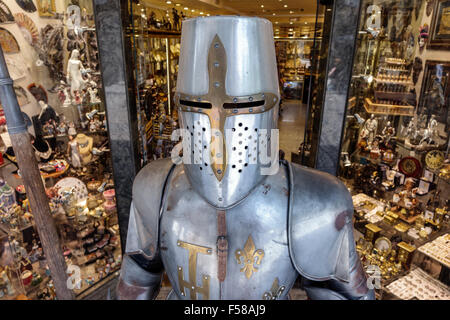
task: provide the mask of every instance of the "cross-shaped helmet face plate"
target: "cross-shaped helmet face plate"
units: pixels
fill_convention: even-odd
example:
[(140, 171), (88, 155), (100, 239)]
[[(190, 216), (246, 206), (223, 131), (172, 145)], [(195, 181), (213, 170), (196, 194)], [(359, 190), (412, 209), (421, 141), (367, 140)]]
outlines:
[[(202, 121), (182, 121), (182, 125), (188, 130), (194, 131), (197, 123), (197, 135), (191, 132), (194, 142), (193, 155), (198, 150), (209, 150), (209, 159), (205, 159), (204, 152), (200, 152), (203, 156), (201, 161), (197, 158), (192, 162), (201, 164), (206, 163), (205, 168), (209, 164), (217, 180), (221, 182), (225, 175), (229, 162), (227, 153), (237, 151), (237, 147), (232, 147), (227, 140), (230, 136), (225, 127), (226, 122), (229, 117), (235, 117), (245, 115), (256, 115), (268, 112), (277, 105), (278, 97), (274, 93), (266, 92), (245, 96), (227, 96), (225, 85), (227, 66), (227, 58), (225, 49), (218, 35), (216, 35), (213, 40), (209, 49), (208, 58), (209, 90), (206, 95), (194, 96), (178, 92), (175, 96), (175, 102), (181, 113), (197, 113), (206, 116), (209, 121), (209, 127), (200, 126)], [(248, 131), (249, 127), (244, 125), (245, 120), (237, 125), (247, 132), (238, 133), (244, 137), (239, 141), (242, 146), (242, 139), (246, 139), (252, 142), (245, 146), (247, 151), (250, 145), (257, 144), (258, 137), (262, 140), (257, 128), (253, 128), (253, 132)], [(201, 141), (204, 139), (197, 139), (199, 135), (212, 137), (210, 141)], [(256, 163), (250, 160), (243, 165), (247, 167), (249, 162)], [(235, 132), (238, 128), (231, 128), (231, 132)], [(256, 157), (256, 149), (252, 149), (255, 151), (254, 158)], [(235, 166), (230, 169), (236, 169), (236, 164)]]

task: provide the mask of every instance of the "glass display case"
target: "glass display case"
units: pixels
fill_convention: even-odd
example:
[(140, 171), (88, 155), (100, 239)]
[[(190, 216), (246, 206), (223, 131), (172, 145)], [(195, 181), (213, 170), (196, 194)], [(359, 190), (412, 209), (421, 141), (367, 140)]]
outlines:
[(450, 99), (448, 87), (450, 52), (446, 46), (434, 47), (432, 39), (437, 30), (430, 30), (428, 25), (436, 25), (440, 19), (439, 6), (449, 6), (441, 0), (431, 4), (427, 1), (386, 1), (362, 0), (360, 22), (342, 144), (339, 175), (352, 193), (355, 210), (355, 228), (361, 233), (356, 246), (368, 273), (377, 274), (382, 281), (376, 293), (382, 298), (421, 299), (449, 299), (449, 208), (450, 204), (449, 155), (449, 109)]
[(313, 40), (297, 39), (276, 39), (275, 45), (277, 60), (281, 93), (285, 99), (302, 99), (304, 87), (305, 73), (310, 70), (311, 64), (311, 48), (313, 45)]
[[(106, 118), (92, 1), (86, 0), (66, 1), (43, 1), (27, 2), (28, 8), (23, 1), (5, 1), (2, 9), (10, 12), (14, 20), (2, 24), (0, 41), (15, 88), (21, 110), (26, 122), (48, 198), (51, 211), (62, 245), (62, 252), (67, 264), (67, 272), (76, 295), (86, 294), (93, 285), (112, 279), (120, 268), (121, 254), (118, 221)], [(8, 124), (1, 111), (0, 116), (0, 150), (2, 155), (0, 163), (0, 237), (2, 254), (0, 260), (0, 299), (55, 299), (52, 281), (28, 199), (27, 194), (7, 129)]]
[(130, 42), (133, 53), (134, 75), (134, 83), (136, 94), (137, 115), (140, 140), (141, 157), (143, 165), (149, 161), (164, 157), (169, 157), (173, 144), (171, 140), (171, 132), (177, 128), (177, 114), (173, 107), (180, 48), (180, 39), (181, 17), (177, 12), (147, 7), (143, 4), (130, 2), (129, 5), (131, 25), (127, 28), (127, 38)]

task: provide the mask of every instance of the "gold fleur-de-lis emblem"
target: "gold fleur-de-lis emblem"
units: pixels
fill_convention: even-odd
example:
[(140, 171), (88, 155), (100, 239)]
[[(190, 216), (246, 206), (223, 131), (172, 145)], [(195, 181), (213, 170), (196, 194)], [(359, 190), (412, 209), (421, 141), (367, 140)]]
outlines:
[(240, 272), (244, 272), (246, 277), (249, 279), (252, 275), (252, 274), (258, 270), (258, 268), (254, 266), (255, 262), (258, 266), (260, 264), (264, 256), (264, 252), (261, 248), (256, 250), (255, 245), (250, 234), (244, 246), (243, 250), (240, 249), (236, 250), (235, 254), (238, 264), (245, 264), (240, 270)]

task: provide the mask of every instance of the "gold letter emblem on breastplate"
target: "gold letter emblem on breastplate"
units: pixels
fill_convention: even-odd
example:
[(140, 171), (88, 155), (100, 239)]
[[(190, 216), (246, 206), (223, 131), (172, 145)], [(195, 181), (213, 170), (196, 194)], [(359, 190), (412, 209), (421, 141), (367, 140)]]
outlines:
[[(258, 270), (254, 265), (256, 257), (256, 264), (259, 265), (261, 261), (264, 256), (264, 251), (261, 249), (255, 250), (255, 245), (250, 234), (244, 246), (244, 250), (239, 250), (241, 249), (236, 250), (235, 254), (238, 264), (244, 263), (244, 267), (239, 270), (245, 273), (245, 276), (249, 279), (252, 275), (252, 274)], [(241, 258), (244, 260), (241, 262)]]
[(189, 282), (185, 281), (183, 277), (183, 268), (178, 265), (178, 280), (180, 288), (181, 294), (185, 297), (185, 288), (190, 290), (190, 300), (196, 300), (198, 293), (202, 294), (202, 298), (205, 300), (209, 300), (209, 276), (205, 275), (202, 276), (202, 287), (198, 287), (196, 278), (197, 270), (197, 254), (200, 253), (207, 255), (211, 255), (213, 249), (206, 247), (200, 246), (187, 243), (182, 241), (178, 241), (177, 245), (183, 248), (188, 250), (189, 256), (188, 260), (189, 266)]

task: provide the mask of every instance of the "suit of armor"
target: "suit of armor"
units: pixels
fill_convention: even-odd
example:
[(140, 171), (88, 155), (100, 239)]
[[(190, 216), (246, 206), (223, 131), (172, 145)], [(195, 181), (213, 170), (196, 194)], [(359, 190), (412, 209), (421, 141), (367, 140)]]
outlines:
[(311, 299), (374, 299), (374, 292), (366, 287), (367, 280), (355, 248), (352, 223), (353, 206), (351, 197), (344, 185), (331, 175), (278, 160), (278, 138), (273, 131), (277, 123), (279, 97), (275, 55), (271, 23), (265, 19), (240, 17), (209, 17), (185, 20), (183, 24), (179, 73), (175, 98), (182, 130), (183, 161), (179, 158), (156, 160), (144, 167), (135, 178), (126, 248), (118, 288), (118, 299), (149, 299), (156, 298), (164, 269), (173, 287), (167, 299), (287, 299), (289, 291), (300, 273), (304, 288)]

